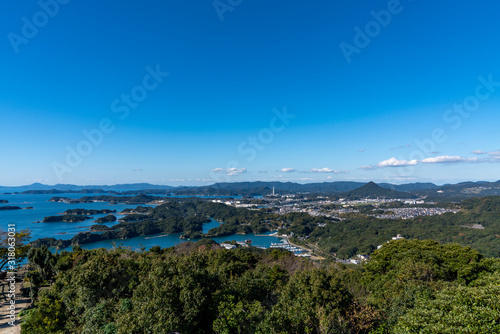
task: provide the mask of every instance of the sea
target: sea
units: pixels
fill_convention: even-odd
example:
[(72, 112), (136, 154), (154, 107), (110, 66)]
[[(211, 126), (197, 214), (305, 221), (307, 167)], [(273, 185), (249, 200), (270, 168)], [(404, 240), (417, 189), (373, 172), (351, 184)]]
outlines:
[[(72, 223), (61, 222), (53, 223), (42, 223), (45, 217), (58, 215), (69, 209), (93, 209), (98, 210), (105, 209), (116, 210), (115, 216), (119, 219), (125, 216), (118, 213), (128, 208), (135, 208), (140, 205), (112, 204), (106, 202), (69, 204), (49, 201), (54, 196), (76, 199), (86, 196), (111, 195), (100, 193), (89, 194), (75, 193), (65, 193), (63, 194), (0, 194), (0, 200), (7, 200), (9, 204), (0, 204), (0, 206), (6, 206), (33, 207), (33, 209), (13, 210), (0, 211), (0, 231), (6, 231), (11, 225), (15, 226), (16, 232), (28, 228), (31, 232), (31, 241), (41, 238), (52, 237), (58, 239), (70, 239), (78, 233), (89, 231), (91, 226), (95, 224), (95, 219), (105, 216), (104, 214), (92, 215), (93, 219), (86, 220), (82, 222)], [(189, 240), (180, 239), (180, 234), (162, 234), (137, 237), (125, 240), (121, 239), (109, 240), (81, 245), (82, 249), (110, 248), (120, 246), (136, 250), (143, 248), (147, 250), (154, 246), (171, 247)], [(237, 234), (229, 236), (212, 238), (219, 243), (226, 241), (240, 241), (251, 240), (253, 246), (268, 248), (271, 244), (281, 242), (278, 237), (270, 236), (271, 232), (264, 234), (249, 234), (243, 235)], [(218, 226), (222, 223), (213, 219), (208, 223), (203, 225), (203, 234), (213, 228)], [(104, 223), (108, 228), (120, 222)], [(213, 195), (209, 198), (218, 198)]]

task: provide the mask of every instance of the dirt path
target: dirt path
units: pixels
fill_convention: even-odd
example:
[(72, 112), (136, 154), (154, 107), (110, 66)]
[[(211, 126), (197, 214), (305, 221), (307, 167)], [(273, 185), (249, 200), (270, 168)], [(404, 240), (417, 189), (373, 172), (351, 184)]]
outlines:
[[(9, 322), (13, 320), (10, 317), (10, 298), (8, 298), (10, 281), (6, 279), (1, 279), (0, 282), (1, 285), (0, 290), (0, 333), (5, 334), (20, 334), (19, 312), (30, 304), (29, 298), (22, 297), (20, 293), (20, 289), (22, 285), (22, 281), (17, 282), (21, 276), (22, 278), (22, 272), (17, 275), (18, 279), (15, 284), (16, 288), (15, 307), (15, 322), (13, 327)], [(10, 274), (6, 277), (9, 278)]]

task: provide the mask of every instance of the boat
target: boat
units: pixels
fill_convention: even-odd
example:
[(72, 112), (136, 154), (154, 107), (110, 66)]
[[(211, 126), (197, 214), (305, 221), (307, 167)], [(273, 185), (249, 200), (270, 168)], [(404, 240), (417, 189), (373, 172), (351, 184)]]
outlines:
[(153, 236), (149, 237), (145, 237), (145, 239), (149, 239), (156, 238), (165, 237), (169, 235), (170, 234), (164, 234), (166, 235)]

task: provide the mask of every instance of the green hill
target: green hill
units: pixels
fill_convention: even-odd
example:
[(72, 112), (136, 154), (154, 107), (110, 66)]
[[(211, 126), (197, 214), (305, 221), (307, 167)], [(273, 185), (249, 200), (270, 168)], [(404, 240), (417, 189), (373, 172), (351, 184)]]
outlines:
[(402, 199), (411, 198), (415, 198), (416, 196), (412, 194), (405, 192), (398, 191), (391, 189), (383, 188), (379, 186), (374, 182), (370, 182), (352, 191), (350, 191), (342, 194), (343, 197), (353, 200), (370, 198), (371, 199), (380, 198), (395, 199), (404, 198)]

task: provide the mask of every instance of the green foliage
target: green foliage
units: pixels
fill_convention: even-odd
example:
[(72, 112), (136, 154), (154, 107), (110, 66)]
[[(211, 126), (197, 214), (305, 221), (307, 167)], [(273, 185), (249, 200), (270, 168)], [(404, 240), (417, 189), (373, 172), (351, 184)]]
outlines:
[(29, 250), (28, 255), (28, 260), (31, 264), (35, 265), (44, 280), (48, 280), (51, 279), (54, 273), (55, 266), (57, 259), (48, 249), (46, 246), (39, 248), (33, 248)]
[(23, 333), (69, 333), (130, 334), (179, 332), (192, 334), (205, 333), (357, 333), (362, 334), (463, 332), (480, 333), (482, 329), (492, 332), (498, 332), (499, 316), (500, 261), (485, 258), (475, 250), (453, 244), (441, 245), (433, 241), (403, 240), (389, 243), (374, 253), (372, 259), (362, 268), (353, 269), (337, 263), (321, 264), (297, 257), (283, 250), (265, 250), (244, 247), (231, 250), (221, 249), (210, 239), (202, 239), (198, 242), (187, 242), (171, 248), (154, 248), (146, 252), (136, 252), (121, 248), (85, 250), (75, 246), (72, 251), (54, 255), (56, 263), (40, 260), (47, 258), (46, 249), (32, 250), (33, 260), (41, 266), (49, 265), (56, 274), (54, 284), (42, 292), (33, 309), (23, 313)]
[[(442, 243), (454, 243), (475, 248), (486, 256), (493, 257), (500, 257), (500, 216), (500, 197), (468, 200), (464, 205), (464, 209), (456, 214), (450, 213), (433, 216), (422, 216), (411, 219), (400, 219), (396, 220), (382, 219), (357, 214), (349, 216), (343, 221), (328, 224), (323, 228), (316, 228), (309, 234), (297, 234), (302, 237), (310, 237), (308, 241), (312, 243), (317, 243), (323, 249), (335, 252), (339, 257), (348, 258), (358, 253), (369, 253), (398, 234), (402, 234), (407, 239), (432, 239)], [(485, 230), (462, 227), (473, 224), (482, 224)], [(296, 234), (301, 232), (295, 229)], [(480, 211), (482, 207), (486, 211)]]
[(27, 315), (22, 324), (21, 329), (21, 334), (38, 334), (42, 333), (51, 334), (51, 333), (58, 334), (64, 333), (65, 323), (67, 319), (67, 313), (66, 308), (62, 300), (55, 297), (49, 294), (46, 294), (41, 297), (34, 310)]
[(447, 281), (457, 280), (461, 283), (467, 283), (476, 278), (478, 273), (488, 268), (489, 264), (483, 260), (483, 256), (478, 252), (468, 247), (462, 247), (456, 244), (452, 244), (440, 245), (438, 242), (430, 240), (421, 241), (417, 240), (404, 240), (391, 241), (372, 254), (372, 259), (365, 266), (367, 273), (367, 277), (371, 279), (388, 275), (392, 278), (396, 277), (405, 281), (411, 280), (426, 281), (444, 280)]
[(31, 247), (28, 243), (28, 241), (31, 237), (31, 232), (28, 228), (14, 233), (14, 236), (9, 235), (10, 231), (0, 231), (0, 270), (2, 270), (7, 264), (12, 256), (11, 252), (9, 252), (9, 247), (15, 247), (15, 254), (16, 263), (20, 263), (26, 258)]
[(305, 270), (297, 273), (291, 277), (290, 281), (283, 290), (276, 305), (266, 317), (261, 329), (270, 333), (324, 333), (339, 332), (347, 329), (347, 324), (345, 318), (348, 309), (352, 301), (352, 297), (344, 286), (339, 278), (324, 270)]
[(399, 240), (392, 241), (373, 253), (372, 258), (364, 267), (366, 271), (363, 276), (363, 280), (372, 293), (371, 299), (386, 311), (389, 324), (393, 324), (408, 311), (414, 309), (419, 301), (433, 299), (435, 292), (454, 284), (468, 284), (478, 278), (483, 274), (494, 270), (492, 261), (484, 258), (480, 253), (467, 247), (462, 247), (455, 244), (449, 244), (443, 245), (431, 240), (420, 241), (416, 240)]
[(419, 299), (414, 308), (400, 318), (393, 331), (395, 333), (495, 333), (500, 333), (500, 285), (491, 285), (475, 287), (467, 286), (454, 286), (445, 289), (437, 293), (433, 299)]
[(40, 287), (44, 280), (42, 274), (38, 271), (31, 271), (26, 274), (26, 279), (27, 277), (29, 284), (30, 282), (30, 291), (29, 289), (30, 294), (30, 298), (32, 302), (38, 298)]
[(247, 301), (240, 301), (236, 303), (234, 301), (234, 296), (228, 296), (226, 300), (219, 303), (218, 308), (218, 316), (213, 323), (213, 328), (216, 333), (221, 334), (227, 334), (236, 333), (241, 334), (246, 333), (251, 334), (255, 333), (256, 325), (264, 312), (264, 309), (258, 300), (251, 303)]

